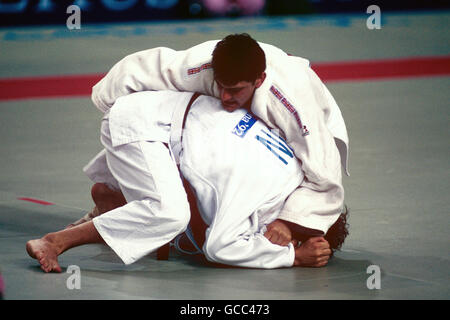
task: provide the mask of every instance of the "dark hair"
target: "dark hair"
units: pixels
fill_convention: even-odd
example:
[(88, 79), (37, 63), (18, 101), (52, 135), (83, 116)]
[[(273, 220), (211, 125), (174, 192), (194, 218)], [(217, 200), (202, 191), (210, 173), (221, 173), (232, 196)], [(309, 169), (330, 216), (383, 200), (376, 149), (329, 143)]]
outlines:
[(348, 228), (349, 226), (347, 222), (349, 211), (346, 205), (344, 205), (344, 210), (340, 215), (338, 219), (329, 229), (324, 237), (329, 243), (331, 248), (333, 252), (340, 249), (346, 238), (349, 233)]
[(214, 79), (219, 81), (225, 85), (234, 85), (241, 81), (245, 81), (254, 83), (257, 78), (259, 78), (266, 68), (266, 61), (264, 52), (256, 41), (244, 32), (243, 34), (235, 34), (229, 35), (217, 43), (212, 55), (212, 66), (214, 73)]

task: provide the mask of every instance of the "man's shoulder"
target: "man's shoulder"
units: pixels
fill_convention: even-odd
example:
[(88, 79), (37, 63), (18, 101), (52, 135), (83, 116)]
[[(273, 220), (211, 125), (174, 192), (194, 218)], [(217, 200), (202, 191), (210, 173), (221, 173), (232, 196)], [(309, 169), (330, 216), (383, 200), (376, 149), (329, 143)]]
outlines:
[(205, 49), (210, 48), (214, 49), (214, 48), (216, 45), (220, 40), (209, 40), (198, 44), (191, 47), (191, 49)]
[(186, 92), (182, 92), (170, 90), (165, 90), (153, 91), (150, 90), (146, 91), (141, 91), (122, 96), (117, 99), (114, 105), (119, 105), (133, 103), (142, 103), (147, 104), (145, 103), (151, 102), (171, 100), (178, 98), (183, 98), (183, 97), (192, 95), (192, 93)]

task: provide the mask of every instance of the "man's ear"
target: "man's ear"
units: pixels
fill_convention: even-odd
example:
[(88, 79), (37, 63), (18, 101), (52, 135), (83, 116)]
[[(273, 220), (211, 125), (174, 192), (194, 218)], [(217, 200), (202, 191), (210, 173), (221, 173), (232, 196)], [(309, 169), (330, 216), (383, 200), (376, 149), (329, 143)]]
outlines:
[(263, 72), (260, 77), (255, 80), (255, 84), (256, 88), (259, 88), (263, 83), (266, 77), (266, 73), (264, 72)]

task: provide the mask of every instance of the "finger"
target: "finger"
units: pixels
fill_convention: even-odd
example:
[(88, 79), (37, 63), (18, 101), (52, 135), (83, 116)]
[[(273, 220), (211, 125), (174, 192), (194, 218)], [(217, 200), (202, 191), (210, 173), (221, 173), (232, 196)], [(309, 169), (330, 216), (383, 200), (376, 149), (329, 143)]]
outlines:
[(265, 237), (270, 240), (271, 236), (273, 235), (273, 231), (268, 229), (264, 234)]
[(331, 256), (332, 251), (329, 249), (322, 249), (324, 250), (319, 250), (316, 252), (316, 256), (319, 257), (327, 256)]
[(326, 262), (322, 262), (315, 264), (315, 267), (323, 267), (327, 265), (328, 261), (324, 261)]
[(274, 244), (281, 245), (282, 243), (282, 239), (281, 239), (279, 234), (277, 233), (275, 233), (272, 238), (271, 241)]
[(321, 237), (310, 237), (308, 241), (316, 243), (319, 242), (326, 242), (325, 238)]
[(317, 266), (322, 266), (327, 264), (329, 260), (329, 258), (327, 257), (323, 257), (316, 259), (316, 260), (314, 265)]
[(317, 249), (322, 250), (329, 249), (330, 247), (328, 243), (320, 242), (315, 244)]
[(317, 257), (316, 261), (319, 262), (328, 261), (330, 257), (331, 256), (326, 255), (324, 256)]
[(283, 237), (290, 242), (292, 239), (292, 234), (290, 233), (285, 232), (284, 234), (283, 232)]
[(315, 238), (318, 240), (314, 241), (315, 246), (316, 245), (321, 246), (329, 246), (329, 242), (325, 239), (323, 238), (319, 239)]
[(272, 243), (277, 244), (278, 238), (278, 234), (275, 232), (270, 232), (269, 231), (268, 236), (266, 236), (268, 240)]
[(279, 241), (281, 245), (286, 246), (287, 246), (292, 239), (291, 240), (291, 236), (285, 233), (280, 233), (279, 236)]
[(319, 238), (318, 241), (318, 242), (323, 243), (329, 244), (328, 243), (328, 241), (323, 237), (317, 237)]

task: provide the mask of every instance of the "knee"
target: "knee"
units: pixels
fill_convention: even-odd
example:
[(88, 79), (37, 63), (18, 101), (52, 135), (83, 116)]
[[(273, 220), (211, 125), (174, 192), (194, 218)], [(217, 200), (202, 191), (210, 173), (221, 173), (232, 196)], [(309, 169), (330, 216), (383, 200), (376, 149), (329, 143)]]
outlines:
[(187, 228), (189, 224), (190, 220), (190, 214), (189, 205), (186, 206), (188, 207), (186, 207), (178, 212), (177, 217), (177, 222), (178, 228), (180, 233), (185, 231)]
[(126, 201), (121, 191), (110, 188), (107, 184), (101, 183), (95, 183), (91, 189), (91, 194), (93, 199), (96, 200), (112, 200), (116, 202), (120, 202), (124, 204), (126, 203)]
[(106, 185), (107, 184), (101, 183), (97, 183), (92, 186), (91, 191), (92, 198), (95, 199), (102, 198), (110, 195), (115, 192)]
[(166, 211), (167, 215), (172, 217), (173, 224), (175, 229), (176, 229), (180, 232), (184, 232), (187, 228), (190, 221), (190, 209), (189, 204), (186, 199), (186, 201), (178, 200), (179, 201), (173, 202), (168, 206), (164, 206), (164, 211)]

